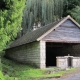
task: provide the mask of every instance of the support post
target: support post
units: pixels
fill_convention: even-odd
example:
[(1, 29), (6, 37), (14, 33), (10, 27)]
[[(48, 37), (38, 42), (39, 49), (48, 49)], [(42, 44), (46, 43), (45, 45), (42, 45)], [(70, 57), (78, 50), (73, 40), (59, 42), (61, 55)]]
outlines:
[(42, 69), (46, 68), (46, 63), (45, 65), (46, 61), (46, 42), (44, 41), (40, 41), (40, 68)]

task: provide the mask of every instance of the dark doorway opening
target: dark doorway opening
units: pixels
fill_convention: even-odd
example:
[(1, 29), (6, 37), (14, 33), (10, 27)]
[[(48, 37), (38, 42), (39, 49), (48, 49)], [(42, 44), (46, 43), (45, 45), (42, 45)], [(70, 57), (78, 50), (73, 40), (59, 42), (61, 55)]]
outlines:
[(50, 48), (46, 47), (48, 48), (46, 52), (46, 67), (56, 66), (56, 54), (54, 54), (53, 49), (54, 48)]
[(61, 52), (62, 50), (62, 46), (64, 45), (62, 45), (58, 43), (59, 44), (55, 43), (51, 43), (47, 42), (46, 45), (46, 67), (56, 66), (56, 57), (59, 56), (63, 56), (63, 54), (58, 54), (63, 52)]
[[(50, 42), (46, 42), (46, 67), (48, 67), (57, 66), (56, 59), (57, 56), (68, 56), (69, 53), (71, 57), (72, 56), (78, 56), (79, 55), (80, 57), (79, 53), (80, 53), (80, 46), (79, 48), (80, 44), (68, 43), (56, 43)], [(71, 58), (69, 58), (68, 61), (68, 66), (72, 66), (71, 62)], [(78, 47), (79, 49), (77, 49)]]
[(72, 67), (72, 58), (70, 57), (68, 57), (68, 67)]

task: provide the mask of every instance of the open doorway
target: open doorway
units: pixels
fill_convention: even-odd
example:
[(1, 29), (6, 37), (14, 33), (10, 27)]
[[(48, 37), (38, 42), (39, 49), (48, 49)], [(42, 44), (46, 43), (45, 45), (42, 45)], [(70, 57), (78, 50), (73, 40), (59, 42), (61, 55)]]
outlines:
[(68, 67), (72, 67), (72, 58), (70, 57), (68, 57)]
[[(80, 51), (80, 46), (79, 48), (80, 44), (76, 44), (72, 43), (74, 44), (70, 43), (56, 43), (50, 42), (46, 42), (46, 67), (52, 67), (57, 65), (56, 61), (56, 57), (59, 56), (68, 56), (66, 55), (70, 54), (70, 56), (80, 56), (80, 52), (79, 54)], [(67, 65), (72, 66), (71, 61), (71, 59), (69, 59), (69, 64)], [(79, 49), (77, 49), (78, 47)]]
[(46, 67), (56, 66), (57, 65), (56, 62), (56, 58), (57, 56), (61, 56), (63, 55), (58, 53), (61, 53), (62, 49), (61, 45), (56, 43), (51, 43), (47, 42), (46, 45)]
[(46, 52), (46, 67), (56, 66), (56, 54), (53, 49), (52, 47), (47, 47)]

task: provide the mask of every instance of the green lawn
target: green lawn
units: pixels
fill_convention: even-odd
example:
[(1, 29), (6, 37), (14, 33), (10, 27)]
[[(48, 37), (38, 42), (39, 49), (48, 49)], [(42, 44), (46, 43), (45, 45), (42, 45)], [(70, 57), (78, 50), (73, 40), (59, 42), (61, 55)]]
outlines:
[[(17, 63), (13, 61), (4, 58), (2, 58), (2, 69), (5, 75), (6, 74), (9, 75), (10, 77), (18, 77), (18, 78), (23, 78), (24, 77), (24, 78), (30, 78), (28, 80), (30, 79), (31, 80), (33, 78), (35, 80), (35, 79), (38, 80), (39, 78), (58, 77), (63, 75), (67, 73), (69, 73), (76, 70), (75, 68), (72, 68), (73, 69), (67, 70), (67, 71), (64, 70), (64, 71), (61, 69), (60, 68), (49, 68), (49, 69), (43, 69), (43, 70), (31, 66), (28, 66), (24, 64)], [(57, 72), (56, 72), (57, 71)], [(19, 80), (20, 80), (20, 79)], [(26, 80), (27, 80), (27, 79)]]

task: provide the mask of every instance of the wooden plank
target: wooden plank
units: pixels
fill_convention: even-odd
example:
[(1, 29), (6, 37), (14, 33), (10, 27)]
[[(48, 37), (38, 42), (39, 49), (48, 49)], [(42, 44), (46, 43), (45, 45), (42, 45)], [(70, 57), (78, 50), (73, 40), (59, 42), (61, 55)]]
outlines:
[[(61, 25), (50, 33), (48, 35), (43, 38), (43, 40), (53, 42), (51, 41), (56, 42), (63, 42), (67, 43), (65, 42), (74, 43), (80, 43), (80, 30), (76, 25), (71, 22), (67, 20), (64, 24), (64, 26), (65, 24), (68, 26), (65, 26), (67, 27), (63, 26), (63, 24)], [(65, 23), (67, 23), (70, 22), (69, 24), (67, 24)], [(68, 25), (70, 24), (70, 26)], [(71, 27), (71, 25), (72, 25), (72, 26)], [(73, 25), (74, 25), (74, 26), (73, 27)]]

